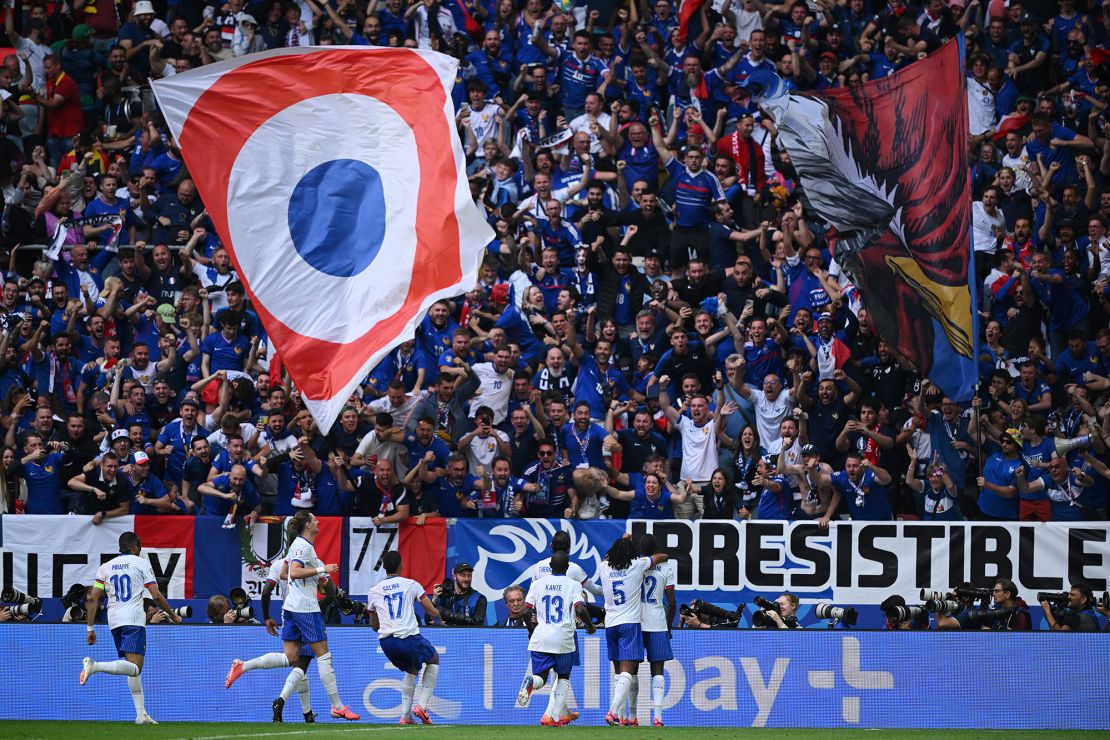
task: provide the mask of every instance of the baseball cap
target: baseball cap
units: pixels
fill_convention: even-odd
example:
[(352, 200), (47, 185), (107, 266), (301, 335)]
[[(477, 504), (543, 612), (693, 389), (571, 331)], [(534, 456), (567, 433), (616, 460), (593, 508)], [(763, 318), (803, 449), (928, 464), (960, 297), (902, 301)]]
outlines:
[(473, 567), (469, 564), (465, 562), (460, 562), (454, 566), (453, 570), (453, 574), (457, 574), (459, 573), (468, 571), (473, 572)]
[(129, 438), (127, 430), (123, 429), (117, 429), (112, 432), (111, 437), (111, 442), (123, 438)]
[(1020, 24), (1033, 24), (1035, 25), (1039, 23), (1039, 18), (1034, 14), (1030, 12), (1025, 12), (1020, 20)]
[(155, 15), (155, 10), (153, 4), (148, 0), (140, 0), (134, 5), (133, 15), (137, 16), (140, 15)]
[(1009, 437), (1019, 448), (1023, 443), (1023, 435), (1017, 428), (1009, 428), (1000, 436), (1005, 437)]
[(150, 460), (148, 455), (143, 451), (139, 450), (134, 453), (134, 463), (140, 465), (149, 464)]
[(808, 455), (820, 455), (820, 453), (816, 446), (812, 444), (807, 444), (801, 447), (801, 455), (805, 456)]
[(70, 37), (76, 40), (80, 40), (93, 35), (95, 31), (88, 25), (83, 23), (75, 26)]
[[(838, 23), (834, 23), (827, 27), (826, 33), (832, 33), (834, 32), (839, 33), (843, 33), (844, 31), (843, 27)], [(825, 53), (830, 53), (829, 51)]]
[(173, 306), (169, 304), (161, 304), (156, 308), (156, 312), (163, 322), (169, 324), (176, 324), (176, 312)]
[(832, 52), (827, 51), (819, 54), (819, 59), (828, 59), (835, 62), (837, 60), (837, 56)]
[(254, 16), (246, 13), (244, 13), (239, 16), (238, 21), (240, 25), (249, 24), (255, 26), (259, 25), (257, 21)]

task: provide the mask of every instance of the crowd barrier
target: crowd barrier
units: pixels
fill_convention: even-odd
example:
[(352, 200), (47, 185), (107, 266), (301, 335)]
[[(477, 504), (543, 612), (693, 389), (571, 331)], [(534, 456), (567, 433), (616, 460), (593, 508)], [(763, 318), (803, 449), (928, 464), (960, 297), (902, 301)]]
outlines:
[[(1098, 595), (1107, 589), (1110, 576), (1110, 523), (987, 523), (839, 522), (824, 530), (812, 522), (491, 520), (487, 519), (429, 520), (422, 527), (412, 523), (376, 528), (369, 518), (322, 518), (315, 545), (323, 560), (341, 565), (337, 580), (353, 595), (363, 594), (382, 577), (381, 554), (390, 548), (401, 551), (407, 576), (417, 579), (429, 590), (449, 575), (456, 561), (475, 566), (473, 586), (490, 601), (489, 624), (505, 616), (500, 600), (504, 588), (522, 581), (530, 566), (549, 555), (550, 538), (560, 529), (570, 534), (573, 560), (594, 577), (609, 545), (624, 533), (651, 531), (676, 563), (678, 600), (685, 602), (697, 598), (731, 608), (761, 595), (772, 598), (787, 590), (802, 597), (802, 624), (814, 624), (811, 606), (823, 600), (859, 609), (861, 627), (882, 627), (884, 618), (875, 606), (894, 593), (915, 604), (922, 588), (945, 590), (964, 580), (983, 584), (996, 577), (1013, 579), (1023, 597), (1032, 604), (1037, 591), (1065, 591), (1073, 581), (1087, 581)], [(257, 598), (270, 561), (283, 553), (287, 543), (281, 521), (224, 529), (222, 517), (123, 516), (94, 527), (86, 516), (4, 516), (0, 518), (0, 582), (36, 596), (58, 598), (74, 583), (90, 583), (100, 562), (115, 555), (118, 535), (128, 529), (138, 532), (163, 591), (173, 600), (200, 600), (241, 587)]]
[[(1104, 671), (1110, 663), (1110, 641), (1105, 634), (916, 633), (816, 631), (790, 632), (676, 631), (673, 640), (675, 659), (667, 663), (665, 721), (672, 726), (1101, 729), (1110, 728), (1110, 688)], [(247, 658), (277, 649), (279, 642), (260, 627), (168, 626), (149, 627), (147, 658), (143, 676), (148, 711), (159, 721), (269, 722), (271, 700), (278, 694), (288, 670), (261, 670), (248, 673), (228, 691), (222, 684), (232, 658)], [(0, 719), (131, 720), (134, 711), (124, 678), (96, 674), (84, 688), (77, 684), (82, 656), (115, 659), (107, 627), (99, 627), (97, 646), (87, 647), (82, 625), (0, 625), (0, 645), (10, 657), (0, 669)], [(439, 680), (430, 708), (434, 722), (450, 724), (536, 724), (547, 704), (546, 688), (524, 710), (515, 706), (516, 692), (528, 664), (526, 630), (442, 628), (423, 630), (442, 656)], [(363, 715), (363, 723), (395, 723), (399, 716), (401, 673), (388, 665), (368, 627), (330, 628), (328, 638), (342, 700)], [(581, 664), (572, 673), (570, 703), (586, 726), (601, 724), (611, 693), (603, 636), (579, 634)], [(645, 663), (640, 679), (639, 717), (650, 718), (650, 684)], [(309, 674), (314, 710), (324, 714), (328, 704), (314, 667)], [(300, 721), (298, 700), (289, 700), (286, 721)]]

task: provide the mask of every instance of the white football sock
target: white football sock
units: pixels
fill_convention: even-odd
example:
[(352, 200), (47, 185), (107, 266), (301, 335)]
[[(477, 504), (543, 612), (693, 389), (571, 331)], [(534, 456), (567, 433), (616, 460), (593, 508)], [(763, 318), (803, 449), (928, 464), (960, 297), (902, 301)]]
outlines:
[(623, 710), (629, 691), (632, 681), (632, 675), (626, 672), (622, 672), (617, 677), (615, 682), (614, 693), (610, 708), (610, 713), (617, 715)]
[(422, 708), (427, 709), (434, 692), (438, 676), (439, 668), (439, 664), (426, 664), (420, 682), (420, 688), (419, 697), (417, 703)]
[(411, 717), (411, 713), (416, 685), (416, 676), (412, 674), (406, 673), (403, 678), (401, 690), (402, 698), (402, 717), (406, 718)]
[(268, 653), (253, 659), (248, 660), (243, 663), (243, 671), (246, 672), (258, 669), (272, 669), (290, 666), (288, 660), (284, 653), (278, 653)]
[(97, 672), (118, 675), (135, 676), (139, 676), (139, 670), (137, 665), (126, 660), (120, 659), (120, 660), (105, 662), (93, 662), (92, 667), (92, 672), (97, 673)]
[(305, 677), (304, 671), (299, 667), (294, 667), (287, 676), (279, 696), (282, 700), (287, 701), (298, 688), (299, 684)]
[[(554, 719), (559, 719), (559, 715), (555, 714), (556, 708), (556, 702), (555, 689), (558, 685), (557, 676), (549, 694), (548, 702), (544, 714)], [(534, 691), (542, 688), (544, 684), (544, 680), (536, 674), (533, 677)], [(539, 685), (535, 686), (538, 679)]]
[(651, 685), (651, 691), (654, 710), (654, 718), (662, 721), (662, 706), (665, 693), (665, 679), (664, 675), (652, 676)]
[(569, 685), (568, 679), (556, 679), (552, 693), (555, 705), (554, 714), (551, 715), (553, 719), (560, 720), (566, 713), (566, 696)]
[(628, 712), (627, 717), (630, 721), (637, 719), (638, 685), (638, 676), (633, 675), (631, 681), (628, 697)]
[(310, 692), (308, 680), (303, 674), (300, 681), (297, 685), (296, 690), (300, 699), (303, 714), (308, 714), (311, 710)]
[(319, 676), (329, 698), (330, 703), (333, 708), (339, 709), (343, 707), (338, 693), (336, 676), (332, 664), (332, 659), (330, 652), (318, 657), (316, 662)]
[(146, 715), (144, 690), (141, 682), (141, 678), (138, 675), (128, 676), (127, 682), (130, 690), (136, 713), (136, 717), (140, 718)]

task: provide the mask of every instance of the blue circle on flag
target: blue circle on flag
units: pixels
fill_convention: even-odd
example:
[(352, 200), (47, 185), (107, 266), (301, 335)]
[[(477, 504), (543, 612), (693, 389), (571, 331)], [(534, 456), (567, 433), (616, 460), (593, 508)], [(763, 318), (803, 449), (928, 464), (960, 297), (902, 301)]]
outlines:
[(377, 255), (384, 240), (386, 211), (382, 181), (377, 171), (366, 163), (351, 159), (337, 159), (317, 165), (300, 179), (291, 195), (288, 208), (288, 224), (293, 243), (299, 255), (316, 270), (335, 277), (353, 277), (367, 268)]

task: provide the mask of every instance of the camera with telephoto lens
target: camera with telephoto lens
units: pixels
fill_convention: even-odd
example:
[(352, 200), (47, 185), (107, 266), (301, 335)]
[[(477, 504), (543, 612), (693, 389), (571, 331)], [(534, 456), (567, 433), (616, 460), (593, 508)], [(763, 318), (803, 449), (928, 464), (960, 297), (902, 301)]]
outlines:
[(754, 604), (762, 610), (767, 610), (776, 612), (781, 615), (781, 607), (777, 602), (768, 600), (757, 595), (754, 599)]
[(0, 593), (0, 601), (7, 604), (12, 604), (9, 608), (10, 613), (14, 616), (21, 616), (32, 617), (38, 614), (41, 610), (42, 604), (42, 600), (19, 591), (10, 586), (5, 588)]
[(925, 601), (923, 605), (925, 610), (930, 613), (940, 615), (951, 615), (959, 613), (963, 607), (959, 602), (953, 599), (939, 598), (935, 599), (929, 599)]
[(969, 586), (958, 586), (953, 590), (957, 598), (972, 600), (990, 601), (992, 597), (992, 592), (990, 588), (981, 588)]
[(183, 619), (192, 617), (193, 611), (192, 606), (187, 605), (170, 610), (173, 614)]
[(229, 593), (229, 600), (231, 604), (231, 611), (234, 613), (236, 621), (252, 622), (257, 623), (254, 617), (254, 610), (250, 600), (245, 590), (240, 587), (235, 587)]
[(344, 590), (338, 589), (335, 599), (335, 603), (339, 609), (344, 615), (353, 616), (356, 622), (367, 619), (368, 609), (367, 604), (351, 599)]
[(736, 610), (731, 611), (701, 600), (694, 599), (689, 605), (683, 604), (679, 608), (682, 617), (696, 616), (701, 622), (713, 627), (729, 628), (738, 626), (745, 606), (741, 603)]
[(966, 611), (967, 628), (978, 629), (986, 627), (993, 628), (996, 623), (1006, 624), (1018, 611), (1018, 607), (1011, 607), (1002, 609), (970, 609)]
[(1048, 602), (1055, 607), (1066, 607), (1070, 598), (1069, 592), (1038, 592), (1036, 596), (1037, 602)]
[(858, 619), (858, 613), (853, 607), (838, 607), (830, 603), (824, 602), (816, 605), (815, 610), (815, 614), (818, 619), (840, 622), (848, 626), (854, 626)]
[(440, 597), (442, 599), (450, 599), (454, 598), (455, 592), (455, 585), (452, 579), (449, 578), (444, 580), (441, 586), (442, 591)]
[(883, 610), (889, 621), (896, 624), (924, 617), (928, 612), (923, 606), (893, 605)]
[(74, 584), (67, 591), (61, 600), (64, 609), (68, 615), (71, 622), (77, 622), (84, 621), (87, 616), (87, 610), (85, 605), (86, 595), (86, 589), (84, 585), (80, 584)]
[(440, 615), (444, 623), (457, 626), (484, 626), (484, 621), (475, 617), (459, 613), (444, 609), (440, 611)]
[(1110, 590), (1103, 593), (1105, 594), (1095, 603), (1096, 608), (1106, 609), (1110, 609)]

